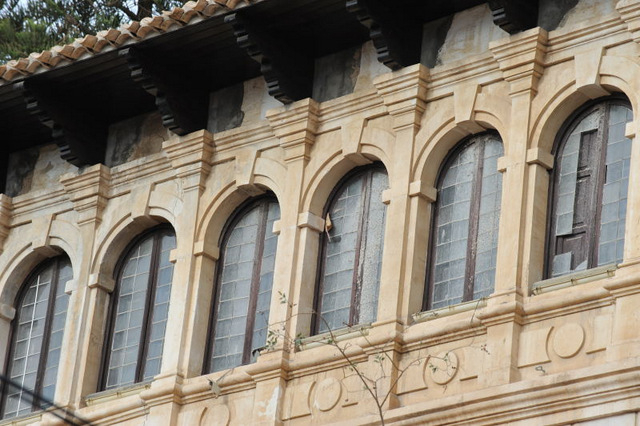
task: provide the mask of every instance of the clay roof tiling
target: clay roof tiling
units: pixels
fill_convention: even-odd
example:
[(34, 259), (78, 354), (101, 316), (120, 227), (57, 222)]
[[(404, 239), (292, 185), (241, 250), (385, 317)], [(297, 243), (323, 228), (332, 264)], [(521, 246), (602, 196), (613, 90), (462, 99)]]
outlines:
[(0, 85), (6, 84), (14, 80), (90, 57), (97, 54), (129, 44), (191, 24), (197, 23), (204, 19), (256, 3), (264, 0), (198, 0), (189, 1), (182, 6), (169, 11), (165, 11), (161, 14), (125, 24), (116, 29), (109, 29), (101, 31), (94, 35), (87, 35), (66, 45), (53, 47), (40, 53), (32, 53), (28, 57), (10, 61), (0, 66)]

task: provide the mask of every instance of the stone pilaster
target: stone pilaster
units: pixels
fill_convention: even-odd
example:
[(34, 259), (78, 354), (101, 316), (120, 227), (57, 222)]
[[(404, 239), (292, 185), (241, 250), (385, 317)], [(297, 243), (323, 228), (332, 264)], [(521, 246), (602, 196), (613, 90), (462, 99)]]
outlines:
[(200, 130), (181, 137), (175, 137), (163, 143), (163, 149), (166, 153), (177, 176), (181, 181), (183, 191), (188, 191), (192, 189), (197, 189), (200, 193), (204, 188), (206, 179), (211, 169), (210, 162), (214, 151), (213, 136), (206, 130)]
[(490, 48), (502, 72), (504, 80), (508, 82), (511, 101), (511, 109), (507, 127), (509, 134), (501, 135), (506, 142), (507, 152), (499, 161), (499, 170), (503, 172), (502, 207), (509, 206), (509, 214), (501, 215), (500, 221), (495, 290), (481, 319), (487, 328), (487, 335), (491, 353), (487, 374), (483, 376), (486, 386), (493, 386), (512, 382), (519, 379), (517, 364), (519, 337), (521, 329), (522, 297), (527, 290), (523, 288), (523, 254), (524, 241), (529, 240), (523, 230), (527, 229), (526, 224), (528, 177), (527, 151), (532, 99), (537, 95), (537, 86), (544, 69), (544, 59), (546, 52), (547, 32), (540, 28), (536, 28), (491, 43)]
[(79, 216), (77, 220), (78, 225), (92, 224), (96, 226), (100, 224), (102, 217), (102, 213), (108, 201), (110, 182), (111, 177), (109, 168), (101, 164), (97, 164), (88, 168), (78, 175), (72, 173), (63, 175), (60, 180), (70, 198), (74, 205), (74, 208)]
[[(414, 234), (411, 221), (412, 196), (416, 189), (412, 182), (412, 174), (410, 165), (414, 165), (414, 152), (415, 138), (420, 128), (421, 119), (426, 107), (428, 69), (419, 64), (379, 77), (374, 80), (378, 94), (383, 100), (389, 114), (393, 119), (393, 129), (396, 137), (391, 164), (386, 164), (389, 176), (389, 189), (385, 191), (383, 201), (388, 204), (387, 218), (395, 218), (387, 221), (385, 230), (383, 260), (384, 266), (381, 275), (377, 322), (373, 325), (393, 335), (408, 321), (415, 300), (421, 299), (423, 293), (424, 283), (415, 283), (414, 276), (418, 274), (416, 268), (419, 264), (415, 262), (413, 243)], [(391, 370), (384, 386), (391, 386), (396, 382), (399, 371)], [(393, 393), (386, 403), (386, 409), (395, 408), (399, 402)], [(388, 354), (398, 363), (398, 353), (390, 349)]]

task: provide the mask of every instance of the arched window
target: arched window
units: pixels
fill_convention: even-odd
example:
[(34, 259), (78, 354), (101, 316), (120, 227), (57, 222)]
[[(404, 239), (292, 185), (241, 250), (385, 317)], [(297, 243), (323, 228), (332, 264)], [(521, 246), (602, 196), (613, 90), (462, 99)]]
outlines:
[[(25, 388), (48, 399), (53, 400), (60, 358), (64, 328), (69, 297), (65, 292), (65, 285), (72, 277), (72, 269), (69, 259), (65, 256), (59, 256), (42, 263), (27, 280), (18, 294), (16, 315), (12, 323), (11, 334), (11, 343), (8, 355), (7, 375), (9, 379)], [(2, 397), (1, 418), (9, 418), (29, 413), (40, 408), (30, 395), (15, 387), (7, 385), (0, 387)]]
[(272, 195), (254, 200), (238, 209), (227, 224), (222, 241), (215, 288), (214, 306), (210, 331), (209, 345), (205, 365), (205, 371), (217, 371), (256, 361), (257, 350), (263, 347), (266, 342), (277, 241), (277, 235), (273, 233), (274, 222), (280, 218), (280, 210), (276, 199)]
[(625, 124), (633, 119), (632, 112), (626, 100), (613, 98), (584, 107), (575, 117), (567, 122), (556, 145), (555, 162), (552, 179), (553, 185), (550, 198), (548, 244), (547, 277), (554, 277), (611, 263), (618, 263), (623, 259), (624, 236), (628, 181), (631, 150), (631, 141), (625, 137)]
[(326, 231), (321, 237), (321, 259), (315, 307), (314, 333), (320, 333), (348, 326), (376, 321), (386, 212), (386, 206), (382, 201), (382, 191), (388, 187), (388, 180), (386, 171), (380, 163), (375, 165), (357, 169), (346, 177), (335, 189), (325, 209)]
[(150, 379), (160, 372), (173, 271), (173, 264), (170, 260), (170, 251), (176, 247), (175, 235), (171, 227), (161, 226), (136, 238), (119, 263), (116, 276), (117, 281), (110, 304), (110, 315), (101, 389), (111, 389)]
[(496, 258), (502, 183), (502, 177), (497, 168), (497, 159), (503, 155), (503, 147), (499, 136), (493, 132), (471, 137), (454, 148), (445, 161), (439, 175), (431, 236), (431, 254), (429, 258), (427, 303), (425, 309), (434, 309), (488, 296), (494, 290)]

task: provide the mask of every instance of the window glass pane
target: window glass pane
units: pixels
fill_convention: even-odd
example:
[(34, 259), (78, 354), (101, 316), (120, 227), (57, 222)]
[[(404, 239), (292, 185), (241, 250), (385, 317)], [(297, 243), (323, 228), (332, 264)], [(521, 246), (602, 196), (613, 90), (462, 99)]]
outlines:
[(319, 332), (341, 328), (349, 324), (354, 273), (353, 269), (355, 261), (358, 230), (362, 209), (361, 204), (365, 175), (359, 175), (346, 183), (336, 195), (335, 200), (328, 213), (328, 217), (332, 225), (326, 244), (326, 251), (324, 267), (323, 290), (320, 313)]
[(502, 176), (497, 167), (498, 158), (503, 155), (503, 147), (501, 141), (497, 135), (489, 133), (475, 136), (463, 144), (448, 161), (444, 168), (438, 184), (438, 196), (435, 208), (434, 229), (431, 259), (431, 293), (430, 308), (435, 309), (491, 295), (494, 287), (501, 200)]
[(169, 260), (169, 255), (170, 251), (176, 248), (176, 237), (172, 234), (165, 234), (160, 237), (159, 246), (159, 254), (158, 267), (156, 279), (156, 285), (151, 324), (147, 336), (148, 346), (143, 376), (143, 380), (149, 379), (160, 373), (162, 354), (169, 309), (169, 303), (173, 271), (173, 264)]
[(469, 219), (473, 181), (476, 173), (478, 161), (478, 144), (472, 143), (461, 150), (449, 164), (442, 179), (438, 194), (435, 230), (435, 248), (433, 280), (433, 297), (431, 306), (433, 309), (458, 303), (462, 301), (464, 289), (467, 247), (469, 231)]
[(622, 260), (627, 196), (628, 177), (631, 143), (624, 135), (626, 123), (632, 120), (632, 113), (629, 108), (614, 101), (601, 103), (591, 108), (576, 120), (577, 124), (570, 126), (568, 134), (564, 136), (557, 153), (551, 221), (550, 275), (554, 277)]
[(364, 224), (361, 247), (360, 266), (361, 279), (358, 288), (360, 296), (359, 309), (359, 323), (369, 323), (375, 321), (377, 314), (378, 299), (384, 237), (386, 212), (386, 206), (382, 201), (382, 192), (388, 188), (388, 179), (386, 173), (380, 170), (374, 170), (369, 183), (369, 196), (368, 219)]
[[(258, 349), (264, 346), (266, 340), (277, 245), (277, 235), (273, 233), (274, 222), (280, 218), (280, 211), (277, 202), (271, 199), (261, 199), (244, 212), (241, 217), (228, 232), (222, 251), (220, 272), (218, 276), (218, 292), (216, 304), (213, 348), (210, 364), (211, 371), (216, 371), (237, 366), (255, 359)], [(247, 337), (247, 326), (249, 322), (251, 326)], [(254, 305), (256, 310), (249, 310)]]
[(502, 180), (502, 175), (498, 170), (497, 161), (503, 154), (503, 147), (501, 142), (494, 138), (490, 138), (485, 140), (482, 170), (482, 180), (476, 248), (475, 253), (476, 257), (475, 261), (473, 293), (473, 300), (488, 296), (493, 292), (494, 286), (498, 239), (501, 200)]
[(626, 123), (633, 119), (631, 109), (620, 105), (612, 105), (610, 111), (606, 151), (604, 187), (602, 197), (602, 205), (598, 252), (598, 265), (602, 265), (615, 262), (620, 263), (623, 257), (625, 221), (626, 211), (628, 182), (631, 151), (631, 141), (624, 136)]
[(359, 323), (367, 323), (376, 320), (386, 212), (386, 207), (382, 200), (382, 191), (388, 187), (387, 171), (377, 166), (360, 172), (342, 184), (331, 201), (326, 218), (331, 227), (323, 241), (322, 290), (321, 299), (318, 303), (317, 333), (341, 328)]
[[(63, 330), (69, 296), (64, 291), (66, 282), (72, 278), (71, 267), (68, 258), (56, 258), (48, 262), (32, 277), (27, 282), (17, 306), (16, 318), (12, 324), (13, 336), (8, 369), (8, 377), (25, 388), (52, 399), (54, 395), (56, 378), (59, 365)], [(34, 408), (32, 399), (20, 389), (7, 386), (5, 390), (4, 406), (2, 418), (13, 417), (31, 412)], [(36, 380), (42, 378), (40, 387), (36, 390)], [(43, 346), (48, 338), (48, 347)]]

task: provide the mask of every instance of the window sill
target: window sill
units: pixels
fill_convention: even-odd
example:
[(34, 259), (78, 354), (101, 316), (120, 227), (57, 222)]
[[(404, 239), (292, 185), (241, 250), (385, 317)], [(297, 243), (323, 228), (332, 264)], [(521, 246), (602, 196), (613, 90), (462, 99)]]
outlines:
[(367, 323), (339, 329), (335, 331), (323, 333), (301, 339), (296, 347), (301, 351), (321, 346), (332, 345), (336, 343), (358, 337), (367, 336), (371, 327), (371, 323)]
[(124, 397), (137, 394), (142, 391), (150, 388), (152, 380), (148, 380), (141, 382), (132, 384), (113, 389), (98, 392), (85, 396), (85, 402), (87, 406), (91, 406), (114, 400)]
[(487, 303), (487, 298), (483, 298), (440, 308), (416, 313), (411, 316), (414, 324), (426, 322), (439, 318), (451, 316), (460, 313), (486, 307)]
[(615, 272), (619, 267), (615, 264), (610, 264), (570, 274), (535, 282), (532, 286), (531, 295), (538, 295), (561, 289), (615, 276)]
[(31, 413), (25, 414), (18, 416), (4, 419), (0, 419), (0, 425), (7, 426), (9, 425), (14, 426), (19, 426), (31, 424), (35, 423), (42, 420), (42, 416), (47, 410), (38, 410)]

